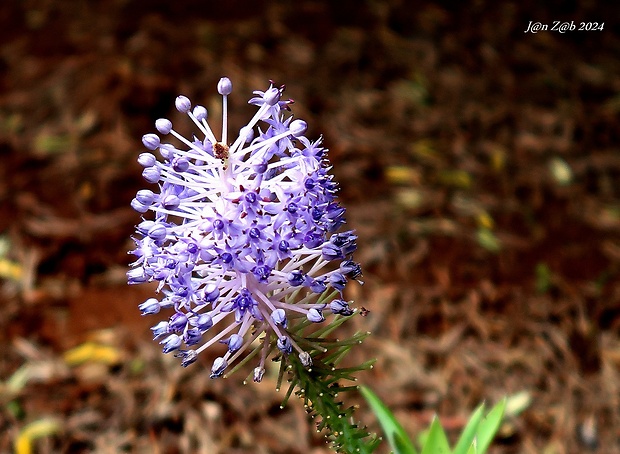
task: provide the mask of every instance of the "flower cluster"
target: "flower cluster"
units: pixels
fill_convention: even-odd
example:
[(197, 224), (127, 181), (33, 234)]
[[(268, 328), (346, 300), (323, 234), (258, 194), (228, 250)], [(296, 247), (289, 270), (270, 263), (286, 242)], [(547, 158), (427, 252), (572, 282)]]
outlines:
[[(164, 353), (175, 352), (184, 367), (193, 363), (200, 352), (217, 343), (223, 343), (228, 348), (212, 365), (211, 378), (219, 377), (255, 340), (263, 343), (260, 361), (254, 372), (254, 381), (261, 381), (266, 357), (273, 345), (285, 355), (296, 352), (302, 363), (309, 366), (312, 360), (288, 332), (289, 321), (303, 316), (315, 323), (323, 322), (326, 313), (350, 315), (354, 312), (341, 296), (348, 279), (356, 279), (361, 273), (359, 264), (351, 260), (356, 246), (356, 236), (353, 231), (336, 232), (344, 223), (344, 209), (336, 201), (337, 186), (329, 172), (330, 166), (320, 140), (313, 142), (303, 136), (308, 126), (304, 121), (285, 114), (293, 100), (282, 99), (284, 88), (272, 85), (265, 91), (255, 91), (249, 103), (259, 108), (231, 145), (227, 140), (227, 98), (233, 89), (229, 78), (221, 78), (217, 88), (223, 100), (222, 139), (217, 140), (207, 121), (207, 109), (199, 104), (193, 107), (186, 96), (178, 96), (175, 103), (178, 111), (187, 114), (200, 132), (201, 137), (185, 138), (174, 130), (171, 121), (161, 118), (154, 123), (159, 134), (145, 134), (141, 140), (148, 151), (138, 156), (146, 182), (159, 185), (159, 193), (146, 188), (138, 191), (131, 206), (140, 213), (154, 212), (149, 219), (144, 218), (136, 227), (135, 249), (131, 252), (136, 258), (127, 274), (129, 285), (157, 281), (159, 298), (149, 298), (138, 307), (143, 314), (157, 314), (163, 309), (171, 309), (172, 316), (152, 327), (155, 339), (159, 339)], [(340, 292), (340, 298), (321, 298), (329, 290)], [(175, 137), (177, 145), (162, 142), (162, 135)]]

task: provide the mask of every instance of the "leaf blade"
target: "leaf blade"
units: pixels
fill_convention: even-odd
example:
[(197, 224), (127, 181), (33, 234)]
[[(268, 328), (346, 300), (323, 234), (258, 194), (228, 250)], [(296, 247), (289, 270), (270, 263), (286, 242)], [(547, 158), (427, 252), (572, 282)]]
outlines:
[(365, 386), (360, 386), (360, 392), (366, 400), (375, 414), (385, 434), (389, 444), (396, 454), (418, 454), (414, 446), (404, 429), (396, 419), (392, 412), (387, 408), (375, 393)]
[(447, 437), (438, 417), (435, 416), (432, 422), (425, 442), (421, 454), (450, 454), (451, 451)]
[(484, 419), (481, 420), (479, 424), (476, 437), (478, 445), (478, 452), (486, 452), (497, 432), (502, 422), (506, 405), (507, 399), (503, 398), (499, 403), (494, 406)]
[(476, 436), (479, 424), (484, 414), (485, 404), (480, 404), (471, 416), (456, 444), (453, 450), (453, 454), (464, 454), (468, 453)]

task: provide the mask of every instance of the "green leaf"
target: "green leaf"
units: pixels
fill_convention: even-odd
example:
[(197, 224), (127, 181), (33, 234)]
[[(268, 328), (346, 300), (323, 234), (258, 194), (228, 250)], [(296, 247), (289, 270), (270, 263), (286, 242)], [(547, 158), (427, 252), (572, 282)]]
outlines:
[(395, 454), (418, 454), (414, 446), (403, 428), (395, 418), (393, 414), (382, 402), (376, 394), (366, 387), (360, 385), (360, 391), (371, 407), (383, 429), (391, 448), (394, 450)]
[[(393, 447), (394, 452), (398, 454), (409, 453), (411, 452), (408, 445), (412, 443), (411, 442), (408, 437), (403, 438), (399, 433), (393, 433), (394, 438), (392, 447)], [(414, 451), (413, 454), (417, 454)]]
[(435, 416), (431, 424), (426, 441), (422, 450), (422, 454), (450, 454), (451, 452), (448, 440), (444, 430), (437, 416)]
[(479, 245), (483, 247), (489, 251), (495, 253), (500, 251), (502, 246), (500, 241), (493, 232), (493, 231), (489, 229), (484, 227), (480, 227), (476, 233), (476, 237)]
[(61, 134), (55, 135), (48, 133), (42, 132), (36, 136), (34, 142), (34, 150), (38, 155), (47, 156), (54, 154), (65, 152), (71, 148), (71, 138), (66, 134)]
[(467, 454), (478, 454), (478, 452), (476, 440), (474, 440), (470, 446), (467, 452)]
[(536, 282), (536, 289), (539, 294), (546, 293), (552, 286), (552, 274), (551, 270), (547, 264), (543, 262), (538, 262), (535, 268)]
[(453, 451), (453, 454), (467, 454), (471, 451), (472, 443), (476, 436), (479, 425), (484, 413), (485, 405), (481, 403), (471, 416), (462, 433)]
[(486, 452), (499, 428), (502, 421), (506, 405), (506, 397), (497, 404), (495, 406), (479, 424), (477, 432), (478, 452), (482, 453)]

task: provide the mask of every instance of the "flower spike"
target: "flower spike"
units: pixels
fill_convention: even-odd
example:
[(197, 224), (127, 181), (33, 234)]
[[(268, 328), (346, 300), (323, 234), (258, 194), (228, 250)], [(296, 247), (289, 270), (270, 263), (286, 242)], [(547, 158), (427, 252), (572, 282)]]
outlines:
[(223, 103), (222, 137), (217, 140), (207, 120), (212, 120), (203, 106), (193, 106), (189, 98), (180, 94), (174, 104), (178, 111), (187, 115), (199, 130), (199, 135), (188, 139), (176, 132), (172, 121), (162, 118), (154, 122), (157, 133), (144, 134), (142, 142), (147, 151), (138, 156), (146, 182), (159, 185), (159, 193), (153, 188), (139, 190), (130, 205), (145, 218), (136, 226), (134, 261), (127, 275), (129, 283), (158, 282), (158, 298), (150, 298), (138, 306), (143, 315), (167, 314), (151, 330), (165, 353), (175, 352), (184, 367), (194, 363), (201, 352), (210, 347), (221, 350), (211, 369), (211, 378), (219, 377), (256, 342), (262, 343), (259, 362), (254, 371), (254, 381), (260, 382), (265, 372), (265, 361), (268, 354), (295, 355), (305, 367), (311, 367), (312, 359), (289, 330), (294, 323), (323, 323), (329, 314), (350, 315), (354, 312), (340, 296), (348, 281), (361, 275), (360, 265), (352, 260), (357, 238), (353, 231), (337, 232), (344, 223), (344, 210), (336, 200), (337, 186), (329, 172), (331, 168), (320, 139), (314, 142), (306, 138), (307, 123), (288, 114), (292, 101), (282, 99), (285, 87), (272, 84), (264, 91), (255, 91), (249, 103), (257, 107), (257, 112), (232, 143), (227, 140), (228, 121), (227, 98), (232, 92), (232, 82), (224, 76), (216, 86)]

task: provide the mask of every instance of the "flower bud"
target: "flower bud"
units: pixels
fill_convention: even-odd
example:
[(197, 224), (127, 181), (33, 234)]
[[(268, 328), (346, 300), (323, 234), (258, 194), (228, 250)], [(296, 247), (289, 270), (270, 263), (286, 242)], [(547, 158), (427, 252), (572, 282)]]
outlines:
[(304, 367), (308, 368), (312, 366), (313, 362), (312, 363), (312, 358), (310, 354), (304, 351), (305, 352), (300, 353), (299, 356), (300, 361)]
[(202, 340), (202, 333), (199, 329), (195, 328), (191, 328), (186, 331), (183, 335), (183, 339), (186, 345), (189, 346), (197, 344)]
[(172, 123), (167, 119), (161, 118), (157, 120), (156, 120), (155, 124), (156, 128), (161, 134), (165, 135), (169, 134), (172, 129)]
[(203, 293), (203, 299), (207, 302), (211, 303), (215, 301), (219, 298), (220, 294), (220, 292), (219, 287), (214, 284), (209, 284), (204, 288)]
[(169, 331), (175, 331), (179, 332), (184, 330), (187, 325), (188, 320), (186, 314), (179, 312), (177, 312), (171, 316), (169, 322), (168, 327)]
[(257, 383), (261, 382), (265, 373), (265, 369), (264, 368), (259, 366), (254, 369), (253, 376), (253, 381)]
[(177, 349), (182, 345), (182, 341), (181, 337), (176, 334), (172, 334), (160, 342), (160, 345), (163, 345), (163, 353), (168, 353)]
[(193, 112), (194, 117), (200, 121), (205, 120), (208, 118), (208, 114), (207, 109), (203, 106), (198, 105), (194, 107)]
[(184, 157), (177, 157), (172, 159), (172, 165), (173, 169), (177, 172), (184, 172), (188, 170), (190, 165), (189, 161)]
[(329, 308), (333, 314), (339, 314), (345, 316), (349, 316), (353, 314), (353, 310), (350, 308), (348, 303), (342, 300), (338, 299), (333, 299), (329, 304)]
[(327, 288), (325, 283), (323, 279), (314, 279), (310, 282), (309, 286), (311, 290), (315, 293), (323, 293), (326, 289)]
[(160, 138), (155, 134), (151, 133), (149, 134), (145, 134), (142, 138), (142, 142), (145, 147), (150, 150), (155, 150), (160, 144)]
[(175, 102), (175, 106), (178, 111), (182, 113), (188, 113), (191, 108), (191, 102), (186, 96), (180, 95), (176, 98)]
[(307, 123), (302, 120), (298, 119), (292, 121), (289, 128), (291, 133), (294, 137), (298, 137), (302, 135), (306, 132), (307, 128)]
[(324, 321), (324, 317), (321, 311), (320, 311), (315, 308), (310, 308), (308, 311), (307, 316), (308, 320), (314, 323), (319, 323)]
[(242, 127), (239, 133), (239, 136), (243, 138), (244, 143), (249, 143), (254, 137), (254, 131), (252, 128), (248, 127), (244, 127), (243, 129)]
[(151, 153), (146, 152), (148, 153), (142, 153), (139, 155), (137, 160), (140, 165), (144, 167), (150, 167), (154, 166), (157, 162), (156, 157)]
[(190, 319), (190, 322), (196, 326), (199, 329), (204, 332), (213, 326), (213, 322), (211, 316), (207, 314), (202, 314), (197, 317), (198, 318)]
[(140, 213), (144, 213), (148, 211), (149, 207), (149, 206), (143, 204), (135, 198), (133, 198), (130, 204), (132, 208), (136, 211)]
[(155, 298), (149, 298), (143, 303), (138, 306), (139, 310), (141, 311), (142, 315), (155, 314), (159, 312), (160, 310), (160, 306), (159, 301)]
[(166, 238), (167, 233), (167, 229), (163, 224), (159, 223), (155, 223), (149, 230), (147, 234), (148, 236), (154, 240), (162, 240)]
[(267, 171), (268, 167), (268, 163), (265, 161), (260, 161), (260, 162), (256, 164), (253, 166), (253, 170), (258, 174), (263, 174)]
[(140, 268), (135, 268), (130, 270), (126, 273), (128, 280), (129, 285), (142, 283), (148, 281), (148, 278), (144, 270)]
[(279, 325), (286, 329), (288, 325), (288, 321), (286, 316), (286, 312), (281, 308), (277, 308), (279, 309), (274, 310), (271, 315), (272, 320), (278, 325)]
[(167, 209), (169, 210), (173, 210), (177, 208), (180, 204), (180, 198), (175, 195), (167, 195), (162, 201), (162, 206)]
[(288, 274), (288, 283), (292, 286), (299, 286), (303, 285), (305, 281), (305, 277), (304, 273), (300, 270), (296, 270)]
[(136, 199), (139, 202), (144, 205), (150, 206), (154, 201), (155, 197), (155, 194), (151, 191), (147, 189), (143, 190), (140, 190), (137, 192)]
[(339, 272), (333, 272), (329, 277), (329, 282), (332, 287), (339, 291), (340, 291), (344, 290), (347, 280), (343, 274)]
[(219, 94), (225, 96), (229, 95), (232, 91), (232, 83), (229, 78), (225, 77), (222, 77), (218, 83), (217, 88)]
[(159, 150), (160, 155), (166, 160), (171, 160), (174, 158), (175, 150), (173, 146), (170, 144), (166, 143), (160, 145)]
[(181, 365), (182, 367), (186, 367), (193, 363), (197, 360), (198, 355), (195, 350), (187, 350), (180, 355), (183, 359), (182, 358)]
[(211, 371), (210, 378), (216, 378), (221, 376), (226, 368), (228, 367), (228, 363), (223, 357), (219, 357), (214, 360)]
[(151, 329), (153, 333), (154, 339), (156, 339), (160, 336), (168, 332), (168, 322), (164, 321), (160, 321), (156, 326), (151, 327)]
[(232, 334), (229, 338), (225, 340), (221, 340), (220, 342), (223, 343), (227, 345), (230, 352), (234, 352), (238, 350), (242, 347), (243, 343), (243, 337), (237, 334)]
[(281, 351), (286, 354), (290, 354), (292, 351), (292, 346), (291, 342), (289, 338), (285, 336), (281, 336), (278, 340), (276, 344), (277, 348)]
[(344, 260), (340, 265), (340, 271), (346, 276), (352, 279), (355, 279), (361, 275), (362, 273), (360, 264), (349, 260)]
[(161, 177), (161, 173), (159, 169), (158, 168), (153, 166), (154, 167), (148, 167), (143, 170), (142, 175), (145, 180), (149, 183), (157, 183)]
[(145, 220), (139, 224), (136, 228), (138, 232), (144, 235), (148, 234), (148, 231), (155, 225), (155, 221)]

